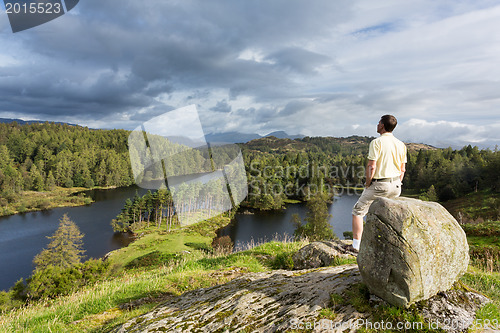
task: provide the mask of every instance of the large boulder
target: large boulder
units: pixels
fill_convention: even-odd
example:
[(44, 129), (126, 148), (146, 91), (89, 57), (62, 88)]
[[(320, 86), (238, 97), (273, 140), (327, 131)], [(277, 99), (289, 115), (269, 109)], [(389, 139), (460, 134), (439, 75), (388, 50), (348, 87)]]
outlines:
[(374, 201), (369, 210), (357, 260), (363, 280), (372, 293), (394, 305), (401, 306), (408, 306), (417, 301), (430, 298), (439, 292), (448, 290), (459, 277), (466, 271), (469, 260), (469, 249), (465, 234), (459, 224), (447, 210), (438, 203), (406, 198), (389, 199), (385, 198), (379, 198)]
[(356, 256), (357, 254), (349, 249), (349, 245), (342, 242), (343, 241), (329, 241), (313, 242), (305, 246), (295, 253), (292, 258), (294, 265), (294, 269), (306, 269), (322, 267), (331, 265), (341, 258), (347, 258), (350, 256)]

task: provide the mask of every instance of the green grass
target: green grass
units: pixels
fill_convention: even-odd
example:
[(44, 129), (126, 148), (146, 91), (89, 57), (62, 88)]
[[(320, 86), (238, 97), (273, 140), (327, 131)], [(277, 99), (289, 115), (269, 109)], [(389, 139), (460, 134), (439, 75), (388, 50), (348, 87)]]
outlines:
[(362, 283), (358, 283), (350, 286), (341, 294), (330, 294), (330, 305), (321, 311), (318, 319), (334, 319), (338, 315), (335, 311), (349, 305), (355, 308), (359, 313), (369, 313), (371, 316), (370, 322), (373, 324), (360, 325), (358, 332), (381, 332), (381, 327), (377, 327), (375, 323), (379, 324), (386, 323), (383, 327), (388, 328), (392, 327), (396, 328), (399, 323), (408, 324), (407, 329), (403, 330), (406, 332), (436, 332), (429, 329), (429, 324), (425, 322), (416, 305), (412, 305), (409, 309), (387, 305), (380, 305), (374, 308), (369, 302), (370, 294), (366, 285)]
[[(491, 299), (492, 303), (488, 304), (476, 312), (477, 317), (474, 326), (470, 331), (481, 330), (487, 323), (496, 323), (496, 329), (500, 329), (500, 228), (500, 222), (496, 221), (487, 221), (478, 223), (464, 225), (463, 227), (467, 235), (470, 251), (470, 263), (468, 272), (460, 279), (461, 282), (485, 295)], [(476, 197), (481, 197), (481, 193), (473, 195)]]
[(467, 236), (467, 239), (470, 246), (496, 246), (500, 248), (500, 238), (496, 236)]
[(135, 261), (136, 262), (141, 258), (147, 258), (155, 253), (160, 257), (164, 257), (166, 262), (173, 258), (172, 255), (175, 255), (177, 261), (185, 256), (194, 256), (201, 255), (211, 249), (211, 242), (216, 235), (215, 230), (230, 223), (229, 217), (225, 216), (220, 216), (207, 221), (203, 221), (197, 224), (182, 228), (177, 228), (168, 233), (165, 231), (159, 231), (154, 226), (136, 231), (136, 234), (140, 236), (130, 245), (117, 251), (112, 252), (109, 257), (113, 271), (118, 272), (128, 265)]
[(500, 221), (487, 221), (480, 223), (471, 223), (462, 225), (462, 227), (468, 236), (473, 236), (490, 237), (494, 236), (498, 239), (500, 235)]
[(500, 193), (488, 191), (479, 191), (470, 193), (463, 197), (448, 201), (442, 204), (450, 211), (450, 213), (460, 220), (459, 215), (463, 217), (463, 220), (471, 220), (473, 221), (478, 219), (489, 220), (497, 220), (500, 215)]
[[(73, 331), (92, 332), (104, 325), (110, 326), (122, 323), (131, 317), (149, 311), (154, 304), (146, 304), (135, 309), (134, 314), (118, 309), (119, 305), (135, 300), (147, 297), (157, 298), (161, 296), (165, 297), (171, 294), (178, 295), (186, 291), (198, 288), (211, 286), (219, 283), (218, 279), (209, 277), (210, 272), (195, 265), (189, 263), (172, 268), (166, 266), (146, 271), (137, 271), (125, 272), (123, 275), (81, 290), (67, 297), (60, 297), (54, 301), (50, 301), (45, 304), (41, 302), (4, 314), (0, 320), (0, 332), (15, 332), (19, 331), (34, 332), (46, 332), (50, 330), (54, 332), (68, 332)], [(106, 317), (104, 312), (113, 313), (113, 318)], [(72, 322), (83, 321), (78, 324)]]
[(496, 329), (500, 329), (500, 273), (495, 272), (495, 273), (486, 272), (480, 269), (470, 266), (468, 271), (460, 280), (468, 286), (478, 291), (491, 299), (492, 303), (488, 304), (479, 310), (476, 314), (475, 328), (480, 330), (484, 325), (484, 323), (496, 323)]
[[(460, 279), (461, 282), (485, 295), (491, 299), (492, 303), (488, 304), (482, 308), (476, 313), (477, 316), (474, 327), (470, 331), (480, 331), (487, 323), (496, 323), (493, 328), (500, 329), (500, 229), (500, 222), (496, 221), (487, 221), (483, 222), (464, 225), (463, 227), (467, 235), (470, 251), (470, 263), (468, 272)], [(474, 194), (474, 197), (482, 197), (482, 193)], [(480, 210), (484, 210), (483, 206)]]
[(3, 216), (27, 212), (45, 210), (60, 207), (79, 206), (92, 203), (91, 198), (83, 196), (83, 193), (79, 194), (77, 193), (87, 190), (86, 188), (67, 188), (55, 187), (53, 190), (40, 192), (34, 191), (23, 191), (20, 193), (7, 193), (0, 197), (0, 216)]
[[(274, 269), (291, 269), (293, 265), (292, 255), (308, 242), (274, 241), (262, 244), (249, 244), (244, 251), (229, 254), (213, 253), (211, 245), (216, 229), (228, 223), (229, 216), (174, 230), (170, 233), (152, 228), (137, 231), (143, 235), (128, 247), (113, 252), (109, 257), (114, 275), (102, 282), (82, 288), (73, 294), (31, 304), (0, 315), (0, 332), (107, 332), (132, 318), (151, 311), (156, 305), (169, 298), (197, 288), (207, 287), (227, 282), (242, 273), (268, 271)], [(482, 235), (492, 226), (478, 227), (473, 232), (482, 236), (468, 235), (471, 252), (471, 265), (469, 271), (460, 279), (463, 283), (491, 298), (493, 302), (477, 312), (476, 328), (485, 321), (500, 320), (500, 273), (487, 270), (487, 257), (481, 257), (483, 249), (500, 248), (498, 237)], [(352, 286), (341, 295), (331, 295), (330, 305), (320, 312), (320, 318), (334, 319), (340, 306), (350, 305), (363, 312), (371, 312), (374, 321), (409, 322), (424, 322), (415, 308), (405, 309), (383, 305), (374, 310), (369, 304), (367, 288), (362, 284)], [(355, 264), (354, 258), (336, 261), (333, 265)], [(136, 304), (122, 309), (125, 304)], [(142, 300), (139, 305), (132, 302)], [(366, 332), (374, 331), (362, 329)]]
[[(154, 266), (136, 266), (132, 269), (124, 269), (125, 264), (139, 257), (127, 248), (115, 252), (112, 256), (112, 260), (115, 264), (115, 270), (121, 269), (118, 273), (103, 282), (91, 286), (87, 286), (68, 296), (63, 296), (53, 300), (44, 300), (0, 315), (0, 332), (106, 332), (134, 317), (150, 311), (155, 305), (168, 298), (192, 290), (224, 283), (244, 272), (258, 272), (271, 270), (276, 257), (283, 254), (290, 254), (304, 246), (306, 242), (273, 242), (262, 244), (244, 251), (225, 255), (208, 253), (202, 250), (193, 249), (185, 244), (187, 240), (199, 245), (204, 236), (195, 237), (194, 231), (182, 230), (183, 236), (182, 241), (175, 240), (169, 235), (151, 232), (133, 244), (138, 252), (145, 253), (151, 250), (169, 252), (190, 249), (188, 253), (182, 253), (178, 259)], [(148, 297), (144, 303), (129, 310), (119, 309), (120, 305)], [(118, 265), (118, 260), (125, 260)]]
[(283, 202), (286, 204), (297, 204), (302, 202), (304, 201), (292, 199), (286, 198), (288, 199), (284, 199)]
[(462, 226), (467, 234), (467, 240), (468, 240), (471, 263), (475, 267), (480, 268), (487, 272), (500, 272), (500, 222), (496, 221), (487, 221), (482, 223), (469, 224)]
[(120, 270), (125, 266), (134, 260), (154, 252), (158, 252), (161, 254), (175, 254), (180, 257), (194, 253), (201, 252), (186, 244), (199, 243), (206, 244), (208, 247), (212, 240), (212, 239), (208, 237), (184, 230), (177, 230), (172, 233), (163, 235), (153, 231), (147, 234), (145, 234), (127, 247), (122, 249), (119, 251), (112, 252), (109, 258), (112, 264), (113, 270)]

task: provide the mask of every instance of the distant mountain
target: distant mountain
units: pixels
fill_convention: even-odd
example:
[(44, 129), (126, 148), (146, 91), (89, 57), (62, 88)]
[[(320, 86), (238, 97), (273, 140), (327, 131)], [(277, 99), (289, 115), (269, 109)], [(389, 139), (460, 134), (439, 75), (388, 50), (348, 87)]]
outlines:
[(294, 135), (288, 135), (286, 132), (282, 131), (276, 131), (264, 136), (267, 137), (273, 136), (280, 139), (301, 139), (305, 137), (305, 136), (300, 134)]
[(267, 134), (269, 135), (262, 136), (258, 134), (253, 133), (247, 134), (249, 133), (243, 133), (232, 131), (234, 132), (216, 133), (211, 133), (206, 135), (206, 140), (209, 142), (214, 142), (237, 143), (245, 143), (253, 140), (272, 136), (281, 139), (293, 139), (298, 138), (300, 139), (304, 137), (304, 135), (296, 134), (298, 135), (289, 135), (283, 131), (277, 131)]
[(36, 120), (26, 120), (6, 118), (0, 118), (0, 123), (9, 123), (16, 122), (21, 125), (31, 124), (40, 123), (44, 123), (46, 122), (58, 124), (66, 124), (72, 126), (81, 126), (79, 125), (69, 123), (61, 122), (48, 121)]
[(257, 134), (248, 134), (237, 132), (227, 132), (223, 133), (211, 133), (206, 135), (205, 137), (208, 142), (217, 143), (217, 142), (230, 143), (242, 143), (250, 141), (256, 139), (261, 138), (261, 136)]
[(406, 144), (408, 151), (415, 151), (417, 152), (421, 150), (438, 150), (439, 148), (434, 147), (434, 146), (421, 143), (406, 143)]
[[(367, 155), (369, 144), (375, 137), (352, 136), (346, 137), (307, 137), (294, 139), (284, 138), (279, 138), (273, 135), (253, 140), (245, 143), (241, 146), (245, 149), (270, 153), (271, 152), (280, 153), (295, 152), (314, 152), (321, 151), (334, 154), (350, 155), (355, 154)], [(406, 143), (408, 151), (431, 150), (439, 149), (429, 145), (417, 143)]]

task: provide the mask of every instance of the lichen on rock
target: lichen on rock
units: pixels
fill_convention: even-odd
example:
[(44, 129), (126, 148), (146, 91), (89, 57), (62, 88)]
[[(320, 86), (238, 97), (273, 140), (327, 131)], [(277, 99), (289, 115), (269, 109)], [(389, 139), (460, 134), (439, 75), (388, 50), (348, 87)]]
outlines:
[(361, 243), (360, 251), (357, 260), (363, 280), (369, 288), (370, 292), (380, 297), (393, 305), (408, 306), (417, 301), (427, 299), (440, 292), (450, 289), (453, 284), (467, 269), (469, 260), (467, 239), (464, 232), (458, 223), (448, 211), (438, 203), (406, 198), (389, 199), (385, 198), (378, 198), (371, 205)]

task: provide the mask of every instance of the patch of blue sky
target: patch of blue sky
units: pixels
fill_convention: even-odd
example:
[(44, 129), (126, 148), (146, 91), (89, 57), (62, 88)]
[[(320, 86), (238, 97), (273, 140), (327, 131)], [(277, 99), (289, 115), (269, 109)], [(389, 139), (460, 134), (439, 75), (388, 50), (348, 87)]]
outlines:
[(370, 26), (355, 31), (351, 33), (352, 35), (364, 37), (370, 37), (387, 33), (392, 32), (397, 30), (397, 25), (393, 22), (387, 22), (379, 24)]

